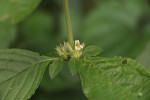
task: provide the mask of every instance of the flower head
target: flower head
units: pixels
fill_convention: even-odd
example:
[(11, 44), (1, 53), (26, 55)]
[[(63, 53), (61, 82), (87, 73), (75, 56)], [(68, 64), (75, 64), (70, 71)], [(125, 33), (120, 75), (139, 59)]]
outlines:
[(56, 50), (59, 56), (63, 57), (65, 59), (69, 59), (70, 57), (74, 57), (78, 58), (81, 57), (82, 53), (82, 51), (85, 45), (83, 44), (85, 43), (82, 44), (81, 45), (79, 40), (75, 40), (74, 48), (72, 48), (68, 42), (64, 42), (63, 46), (61, 43), (59, 47), (58, 45), (56, 48)]

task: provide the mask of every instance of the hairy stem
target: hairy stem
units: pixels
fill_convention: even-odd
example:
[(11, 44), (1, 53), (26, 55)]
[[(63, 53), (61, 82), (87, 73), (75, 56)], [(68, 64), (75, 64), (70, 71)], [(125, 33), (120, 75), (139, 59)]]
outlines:
[(65, 13), (66, 23), (68, 36), (68, 41), (72, 48), (74, 47), (73, 37), (72, 30), (70, 17), (69, 8), (68, 0), (64, 0), (64, 7)]

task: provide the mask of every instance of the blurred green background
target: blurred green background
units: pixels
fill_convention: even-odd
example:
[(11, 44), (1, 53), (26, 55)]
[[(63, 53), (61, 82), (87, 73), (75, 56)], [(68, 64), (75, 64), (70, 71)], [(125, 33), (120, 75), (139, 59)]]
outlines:
[[(147, 70), (150, 70), (150, 0), (69, 0), (70, 6), (70, 12), (72, 24), (73, 29), (74, 39), (78, 39), (88, 45), (90, 44), (99, 46), (103, 48), (103, 52), (100, 56), (120, 56), (129, 57), (133, 58), (137, 60), (147, 68)], [(42, 0), (37, 9), (30, 14), (25, 14), (29, 16), (25, 16), (23, 20), (21, 20), (21, 14), (13, 19), (11, 20), (11, 24), (7, 21), (2, 21), (10, 17), (5, 16), (1, 16), (3, 13), (4, 7), (0, 6), (0, 49), (11, 48), (18, 48), (25, 49), (37, 52), (50, 56), (57, 56), (55, 51), (55, 47), (64, 41), (67, 41), (65, 21), (63, 9), (63, 0)], [(55, 79), (51, 80), (48, 74), (48, 71), (46, 71), (43, 79), (39, 87), (36, 92), (30, 100), (87, 100), (83, 93), (81, 87), (79, 80), (77, 76), (72, 76), (66, 67), (68, 65), (64, 65), (65, 67), (61, 73)], [(2, 2), (1, 5), (6, 2)], [(20, 23), (13, 24), (17, 22)]]

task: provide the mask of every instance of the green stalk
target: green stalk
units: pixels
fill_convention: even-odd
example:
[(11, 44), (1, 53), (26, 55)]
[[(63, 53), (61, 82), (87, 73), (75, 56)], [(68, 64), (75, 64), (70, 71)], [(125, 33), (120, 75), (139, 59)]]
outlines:
[(73, 38), (72, 29), (70, 17), (69, 8), (68, 0), (64, 0), (64, 6), (65, 16), (67, 29), (68, 37), (68, 41), (71, 47), (74, 48), (74, 43)]

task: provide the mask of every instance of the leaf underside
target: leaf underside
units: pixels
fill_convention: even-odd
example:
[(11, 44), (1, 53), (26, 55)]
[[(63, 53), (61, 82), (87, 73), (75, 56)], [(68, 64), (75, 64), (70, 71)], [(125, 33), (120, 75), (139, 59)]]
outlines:
[(90, 100), (149, 100), (150, 98), (150, 86), (149, 88), (150, 82), (150, 74), (143, 69), (142, 66), (135, 61), (131, 59), (127, 58), (118, 57), (108, 58), (104, 58), (97, 57), (93, 58), (89, 58), (83, 61), (83, 65), (80, 68), (80, 70), (79, 74), (82, 82), (83, 90), (85, 94), (89, 99)]
[(51, 79), (52, 79), (58, 75), (62, 69), (63, 67), (63, 62), (64, 64), (63, 59), (59, 58), (61, 59), (58, 59), (54, 61), (53, 62), (49, 67), (49, 72)]
[(39, 55), (39, 54), (24, 50), (14, 49), (9, 49), (5, 50), (0, 50), (0, 100), (26, 100), (30, 98), (37, 88), (43, 75), (47, 65), (49, 64), (49, 61), (42, 62), (42, 60), (45, 60), (45, 58)]
[(80, 65), (81, 67), (81, 60), (77, 58), (71, 58), (69, 62), (68, 63), (68, 67), (72, 75), (75, 75), (79, 70)]

